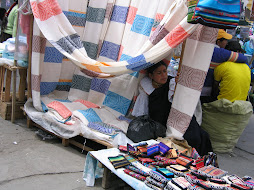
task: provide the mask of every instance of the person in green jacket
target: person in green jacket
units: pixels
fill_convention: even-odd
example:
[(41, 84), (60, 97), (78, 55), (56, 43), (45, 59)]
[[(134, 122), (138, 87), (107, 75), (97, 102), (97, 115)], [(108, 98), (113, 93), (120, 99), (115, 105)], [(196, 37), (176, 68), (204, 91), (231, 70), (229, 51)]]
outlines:
[(17, 36), (16, 35), (17, 28), (18, 10), (18, 0), (15, 0), (14, 4), (13, 4), (7, 12), (6, 15), (5, 22), (2, 23), (1, 33), (0, 40), (1, 43), (5, 41), (9, 38)]

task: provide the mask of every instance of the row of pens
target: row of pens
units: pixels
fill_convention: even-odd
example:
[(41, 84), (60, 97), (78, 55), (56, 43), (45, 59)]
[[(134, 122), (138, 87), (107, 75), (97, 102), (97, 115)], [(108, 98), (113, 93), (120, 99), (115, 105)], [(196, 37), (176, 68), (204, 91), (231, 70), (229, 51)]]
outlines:
[(237, 190), (252, 190), (254, 187), (254, 179), (249, 176), (240, 177), (236, 175), (231, 175), (226, 171), (219, 168), (216, 154), (212, 152), (204, 156), (200, 156), (196, 150), (192, 148), (191, 154), (187, 154), (187, 150), (182, 151), (172, 148), (161, 142), (155, 144), (149, 145), (145, 142), (136, 144), (135, 146), (128, 144), (125, 146), (121, 145), (117, 146), (120, 151), (118, 156), (107, 157), (115, 169), (124, 168), (125, 173), (130, 176), (144, 182), (149, 188), (157, 190), (167, 189), (174, 190), (199, 190), (203, 189), (210, 190), (214, 189)]

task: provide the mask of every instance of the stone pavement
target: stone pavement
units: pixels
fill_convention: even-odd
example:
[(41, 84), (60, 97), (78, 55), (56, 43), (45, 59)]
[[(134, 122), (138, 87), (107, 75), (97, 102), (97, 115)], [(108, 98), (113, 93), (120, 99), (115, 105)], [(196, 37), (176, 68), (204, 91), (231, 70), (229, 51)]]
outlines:
[[(46, 140), (44, 141), (34, 132), (38, 131), (38, 128), (27, 128), (26, 124), (26, 120), (17, 120), (15, 124), (0, 118), (0, 190), (79, 190), (83, 189), (90, 190), (95, 190), (104, 189), (101, 187), (102, 181), (101, 179), (96, 180), (95, 187), (86, 187), (86, 185), (82, 178), (83, 171), (85, 160), (85, 154), (82, 154), (80, 149), (76, 149), (75, 147), (64, 147), (59, 139)], [(239, 140), (233, 154), (219, 154), (218, 157), (220, 168), (226, 170), (231, 174), (235, 174), (241, 177), (248, 175), (254, 177), (254, 114)], [(130, 189), (128, 188), (117, 188), (120, 189)]]

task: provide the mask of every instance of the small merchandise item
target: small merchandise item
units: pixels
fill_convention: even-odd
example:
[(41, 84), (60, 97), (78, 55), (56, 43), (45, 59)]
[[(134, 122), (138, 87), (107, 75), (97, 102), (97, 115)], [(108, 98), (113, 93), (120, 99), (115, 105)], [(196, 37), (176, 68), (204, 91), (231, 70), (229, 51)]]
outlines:
[(138, 151), (139, 151), (144, 154), (146, 155), (147, 153), (147, 145), (142, 145), (144, 146), (137, 146)]
[(173, 148), (171, 149), (170, 149), (166, 155), (167, 158), (177, 158), (178, 156), (178, 150)]
[(252, 190), (252, 187), (248, 187), (248, 186), (242, 184), (232, 183), (231, 186), (232, 187), (242, 190)]
[(136, 147), (143, 146), (147, 146), (149, 144), (146, 142), (140, 142), (132, 146)]
[(170, 168), (172, 168), (178, 171), (184, 172), (188, 171), (188, 168), (185, 167), (181, 165), (177, 164), (178, 165), (171, 165)]
[(141, 152), (137, 151), (128, 151), (129, 155), (133, 156), (137, 158), (139, 157), (143, 157), (143, 154)]
[(129, 175), (139, 180), (144, 181), (145, 181), (146, 177), (132, 171), (128, 169), (124, 169), (124, 172)]
[(196, 170), (191, 170), (191, 174), (196, 176), (198, 178), (202, 180), (206, 180), (207, 178), (207, 176), (203, 174), (198, 173)]
[(166, 158), (168, 157), (163, 157), (159, 155), (155, 155), (157, 156), (154, 156), (154, 160), (155, 159), (158, 161), (172, 161), (175, 159)]
[(146, 178), (146, 181), (149, 182), (149, 183), (154, 185), (160, 188), (164, 188), (165, 186), (165, 184), (158, 181), (149, 176), (149, 177)]
[(147, 149), (147, 155), (150, 156), (154, 155), (159, 154), (159, 152), (160, 148), (158, 144), (153, 144), (155, 145), (148, 146)]
[(221, 189), (225, 189), (225, 186), (221, 184), (214, 183), (209, 181), (199, 181), (197, 184), (204, 188), (208, 190)]
[(173, 164), (177, 164), (176, 160), (169, 160), (167, 161), (160, 161), (149, 163), (152, 165), (163, 167), (168, 166)]
[(154, 159), (148, 158), (146, 158), (138, 157), (139, 161), (141, 161), (141, 163), (149, 163), (154, 162)]
[(164, 189), (153, 184), (146, 180), (143, 182), (149, 187), (154, 190), (162, 190)]
[(254, 188), (254, 180), (253, 179), (249, 179), (245, 181), (245, 184), (249, 187), (250, 187)]
[(177, 178), (173, 178), (171, 181), (173, 184), (177, 186), (183, 190), (187, 190), (187, 189), (191, 184), (183, 177), (179, 177)]
[(167, 178), (173, 178), (174, 177), (174, 173), (171, 172), (165, 168), (157, 168), (156, 170), (160, 173)]
[(129, 155), (124, 155), (124, 156), (130, 163), (137, 162), (137, 160), (131, 156)]
[(112, 157), (108, 157), (109, 160), (112, 164), (115, 169), (127, 166), (128, 165), (130, 165), (130, 163), (123, 155), (119, 155), (119, 156)]
[(199, 182), (200, 180), (198, 177), (190, 173), (186, 173), (184, 176), (186, 180), (190, 182), (191, 183), (195, 183), (195, 184)]
[(192, 152), (190, 156), (192, 158), (196, 160), (200, 158), (201, 158), (201, 157), (195, 148), (192, 148)]
[(172, 181), (169, 181), (166, 185), (164, 189), (165, 190), (181, 190), (181, 188), (180, 188), (174, 184), (173, 185)]
[(189, 166), (195, 161), (190, 157), (188, 157), (188, 156), (181, 153), (177, 159), (176, 158), (177, 163), (186, 167), (189, 168)]
[(146, 172), (142, 170), (137, 168), (134, 166), (129, 165), (125, 167), (125, 168), (130, 170), (134, 172), (144, 176), (148, 176), (149, 174)]
[(199, 158), (194, 161), (196, 169), (200, 169), (200, 168), (204, 167), (204, 158)]
[(245, 184), (244, 180), (236, 175), (226, 175), (228, 176), (224, 176), (224, 178), (229, 184), (233, 183), (238, 184)]
[(167, 146), (167, 145), (162, 142), (160, 142), (159, 145), (159, 150), (161, 155), (163, 155), (167, 153), (171, 148)]
[(228, 172), (221, 169), (215, 167), (211, 165), (210, 165), (199, 169), (197, 172), (208, 177), (209, 178), (220, 178), (226, 175)]
[(168, 179), (158, 172), (153, 170), (152, 169), (149, 173), (150, 176), (154, 179), (162, 183), (166, 184), (169, 180), (170, 179)]
[(190, 184), (192, 185), (187, 188), (190, 190), (203, 190), (205, 189), (196, 184)]
[(134, 147), (127, 143), (127, 149), (128, 153), (130, 151), (136, 151), (136, 149)]
[(226, 184), (226, 181), (222, 179), (210, 178), (208, 178), (209, 181), (220, 184)]
[(127, 147), (127, 146), (122, 145), (118, 145), (118, 149), (122, 152), (128, 152)]
[(143, 165), (151, 169), (152, 170), (156, 170), (157, 166), (152, 165), (148, 163), (142, 163)]

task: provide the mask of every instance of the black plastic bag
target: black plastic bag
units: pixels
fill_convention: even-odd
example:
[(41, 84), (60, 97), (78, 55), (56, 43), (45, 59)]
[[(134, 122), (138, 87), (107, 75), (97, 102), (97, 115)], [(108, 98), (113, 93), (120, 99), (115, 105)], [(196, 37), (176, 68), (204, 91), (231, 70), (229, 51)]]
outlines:
[(127, 137), (136, 143), (137, 142), (143, 141), (151, 139), (156, 139), (159, 137), (165, 137), (166, 135), (166, 126), (164, 126), (158, 122), (157, 122), (153, 120), (147, 115), (142, 115), (144, 116), (140, 116), (132, 120), (129, 125), (127, 132)]

